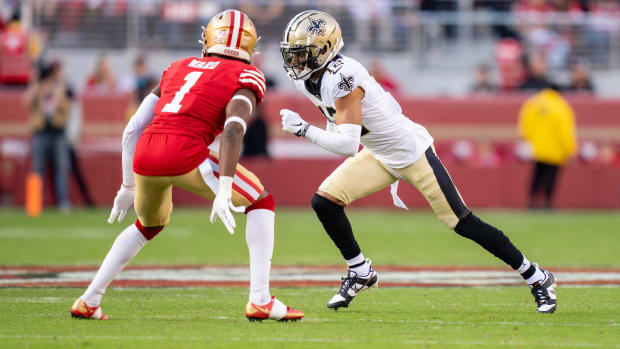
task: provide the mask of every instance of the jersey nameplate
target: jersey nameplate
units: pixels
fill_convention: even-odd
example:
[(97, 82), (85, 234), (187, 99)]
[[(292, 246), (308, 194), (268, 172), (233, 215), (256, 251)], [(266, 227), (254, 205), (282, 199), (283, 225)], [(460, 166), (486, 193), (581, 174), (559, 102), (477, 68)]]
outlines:
[(209, 70), (215, 69), (218, 66), (220, 62), (219, 61), (205, 62), (194, 59), (188, 64), (188, 67)]

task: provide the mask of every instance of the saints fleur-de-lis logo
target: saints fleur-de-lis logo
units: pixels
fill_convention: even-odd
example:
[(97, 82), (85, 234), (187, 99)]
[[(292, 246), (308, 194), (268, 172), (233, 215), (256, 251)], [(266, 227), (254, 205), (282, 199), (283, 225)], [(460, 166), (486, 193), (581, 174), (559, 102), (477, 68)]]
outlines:
[(325, 27), (326, 22), (322, 19), (315, 20), (311, 18), (309, 18), (309, 19), (312, 25), (308, 26), (307, 31), (316, 35), (324, 35), (326, 30)]
[(354, 82), (354, 79), (352, 75), (350, 76), (346, 76), (341, 73), (340, 74), (341, 80), (338, 85), (338, 88), (342, 89), (346, 91), (352, 91)]

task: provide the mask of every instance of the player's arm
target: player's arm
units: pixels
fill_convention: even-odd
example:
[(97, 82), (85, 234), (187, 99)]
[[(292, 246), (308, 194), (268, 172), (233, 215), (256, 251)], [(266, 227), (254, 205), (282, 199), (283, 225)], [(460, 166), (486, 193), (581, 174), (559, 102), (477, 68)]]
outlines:
[(160, 97), (160, 90), (158, 85), (150, 94), (146, 96), (136, 111), (127, 124), (123, 132), (122, 147), (123, 151), (122, 155), (123, 169), (123, 186), (132, 187), (135, 185), (133, 170), (133, 157), (138, 140), (146, 127), (152, 120), (154, 116), (154, 109)]
[(218, 216), (221, 219), (229, 232), (233, 235), (236, 224), (231, 212), (231, 209), (236, 212), (243, 212), (245, 208), (232, 206), (232, 187), (234, 175), (237, 165), (248, 120), (256, 106), (256, 96), (251, 90), (243, 88), (238, 90), (228, 103), (226, 109), (226, 119), (220, 141), (219, 158), (219, 166), (220, 170), (219, 185), (218, 191), (214, 200), (210, 219), (213, 224)]
[(154, 110), (160, 96), (159, 86), (157, 86), (142, 102), (124, 129), (122, 140), (122, 172), (123, 178), (121, 187), (116, 196), (114, 202), (114, 206), (108, 219), (108, 223), (113, 223), (117, 215), (118, 217), (118, 222), (122, 221), (125, 215), (133, 203), (135, 192), (135, 183), (133, 169), (133, 158), (137, 142), (145, 128), (152, 120), (154, 116)]
[(248, 89), (239, 89), (231, 99), (226, 108), (226, 119), (224, 128), (221, 138), (219, 154), (219, 158), (220, 176), (233, 176), (235, 172), (241, 149), (244, 135), (247, 127), (247, 123), (256, 105), (256, 98), (253, 92)]
[(362, 119), (361, 106), (361, 101), (364, 96), (364, 91), (361, 87), (357, 87), (353, 91), (346, 95), (335, 100), (336, 114), (336, 132), (330, 132), (313, 126), (306, 122), (296, 113), (285, 109), (281, 110), (282, 122), (284, 131), (305, 138), (327, 150), (334, 153), (347, 156), (353, 156), (358, 152), (362, 128), (361, 123)]

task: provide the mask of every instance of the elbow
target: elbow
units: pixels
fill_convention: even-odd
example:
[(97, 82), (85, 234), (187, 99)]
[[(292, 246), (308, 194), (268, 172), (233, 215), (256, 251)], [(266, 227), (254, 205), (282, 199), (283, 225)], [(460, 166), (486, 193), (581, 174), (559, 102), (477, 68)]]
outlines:
[(353, 144), (348, 144), (344, 147), (340, 148), (342, 149), (341, 155), (348, 156), (346, 157), (351, 157), (355, 156), (358, 152), (359, 148), (359, 143), (351, 143)]
[(222, 133), (222, 138), (227, 140), (228, 142), (232, 143), (241, 142), (243, 138), (244, 133), (244, 129), (243, 128), (240, 124), (236, 123), (232, 123), (226, 126), (226, 127)]
[(132, 142), (130, 141), (134, 138), (135, 132), (135, 130), (134, 130), (128, 125), (123, 133), (122, 140), (122, 144), (123, 148), (128, 147), (126, 146)]

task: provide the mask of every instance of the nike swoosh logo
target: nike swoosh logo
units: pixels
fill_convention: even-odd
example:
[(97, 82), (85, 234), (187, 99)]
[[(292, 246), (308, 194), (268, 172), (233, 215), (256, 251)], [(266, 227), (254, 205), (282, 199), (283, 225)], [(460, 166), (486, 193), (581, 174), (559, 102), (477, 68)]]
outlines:
[(303, 123), (300, 123), (292, 125), (293, 126), (301, 126), (302, 124)]
[(256, 309), (261, 311), (265, 313), (269, 313), (269, 309), (265, 306), (259, 306), (255, 304), (252, 304), (252, 306)]

